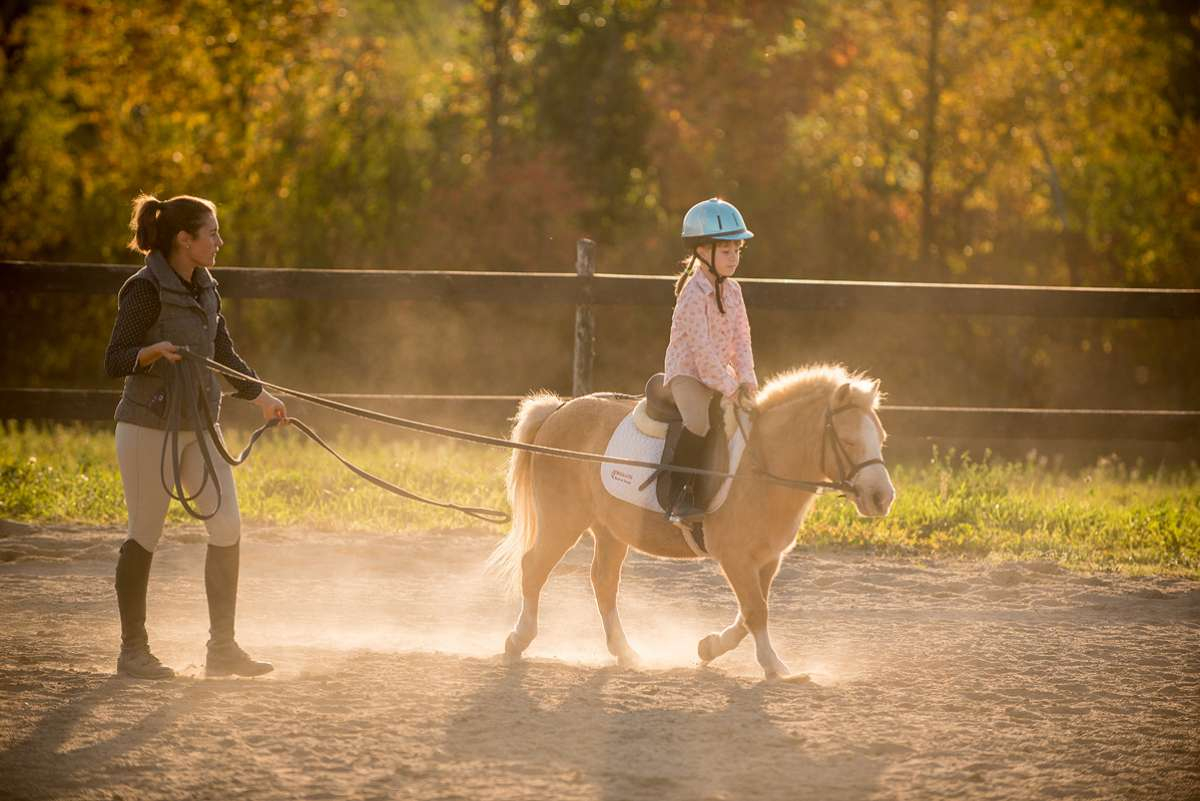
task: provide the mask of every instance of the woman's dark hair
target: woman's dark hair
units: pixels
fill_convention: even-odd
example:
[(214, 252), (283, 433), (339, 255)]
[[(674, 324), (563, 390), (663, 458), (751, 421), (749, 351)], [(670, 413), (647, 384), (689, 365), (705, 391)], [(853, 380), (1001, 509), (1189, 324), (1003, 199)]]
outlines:
[(145, 254), (157, 249), (168, 256), (176, 236), (181, 230), (196, 235), (209, 216), (216, 213), (216, 206), (209, 201), (201, 198), (183, 195), (163, 201), (144, 193), (134, 199), (130, 227), (133, 235), (128, 245), (129, 249)]

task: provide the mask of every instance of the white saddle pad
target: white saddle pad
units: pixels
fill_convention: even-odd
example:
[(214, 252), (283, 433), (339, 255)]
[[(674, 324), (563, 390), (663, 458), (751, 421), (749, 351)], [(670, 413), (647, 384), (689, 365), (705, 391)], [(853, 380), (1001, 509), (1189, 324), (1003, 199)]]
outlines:
[[(657, 463), (661, 460), (668, 425), (650, 419), (645, 412), (644, 398), (619, 424), (610, 439), (604, 455)], [(655, 470), (648, 468), (602, 462), (600, 467), (603, 486), (615, 498), (654, 512), (665, 513), (657, 497), (657, 479), (640, 489)], [(731, 422), (728, 415), (726, 429), (735, 431), (729, 441), (730, 472), (735, 474), (746, 444), (741, 429)], [(706, 511), (714, 512), (722, 505), (728, 494), (731, 480), (725, 479)], [(749, 418), (744, 412), (736, 411), (748, 435), (750, 428)]]

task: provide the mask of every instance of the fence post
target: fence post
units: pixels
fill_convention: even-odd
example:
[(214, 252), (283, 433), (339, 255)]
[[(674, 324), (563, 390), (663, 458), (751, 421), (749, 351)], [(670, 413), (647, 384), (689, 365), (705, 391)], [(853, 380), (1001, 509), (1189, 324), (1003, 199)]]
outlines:
[(589, 239), (579, 239), (577, 243), (576, 270), (579, 288), (575, 322), (575, 329), (572, 396), (577, 397), (588, 394), (592, 391), (592, 371), (594, 355), (594, 317), (591, 303), (592, 297), (592, 279), (595, 273), (595, 243)]

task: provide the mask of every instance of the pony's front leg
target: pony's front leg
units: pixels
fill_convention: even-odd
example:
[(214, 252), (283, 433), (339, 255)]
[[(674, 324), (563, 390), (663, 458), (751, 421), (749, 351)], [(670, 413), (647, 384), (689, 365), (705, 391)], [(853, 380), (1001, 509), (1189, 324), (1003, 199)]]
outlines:
[(746, 564), (722, 564), (722, 568), (731, 587), (737, 596), (740, 608), (739, 619), (755, 640), (757, 659), (767, 679), (783, 678), (790, 674), (788, 667), (777, 655), (770, 641), (768, 630), (768, 610), (766, 598), (760, 582), (759, 570), (754, 566)]
[[(712, 633), (703, 638), (698, 645), (698, 655), (702, 662), (708, 663), (738, 646), (749, 632), (740, 611), (734, 622), (719, 633)], [(770, 586), (779, 568), (780, 558), (776, 557), (758, 570), (760, 587), (765, 600), (769, 598)]]
[(749, 632), (741, 613), (739, 612), (734, 622), (728, 627), (717, 633), (711, 633), (700, 640), (697, 649), (698, 656), (702, 662), (707, 663), (726, 653), (739, 645)]

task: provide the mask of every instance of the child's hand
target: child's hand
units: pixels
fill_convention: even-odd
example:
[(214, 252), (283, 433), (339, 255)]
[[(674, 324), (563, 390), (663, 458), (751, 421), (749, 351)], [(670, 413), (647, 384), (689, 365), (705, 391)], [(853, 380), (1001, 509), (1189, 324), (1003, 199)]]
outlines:
[(748, 412), (756, 410), (756, 399), (757, 389), (749, 384), (743, 384), (739, 386), (735, 399), (737, 406), (743, 410)]

